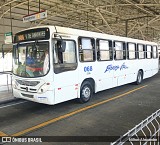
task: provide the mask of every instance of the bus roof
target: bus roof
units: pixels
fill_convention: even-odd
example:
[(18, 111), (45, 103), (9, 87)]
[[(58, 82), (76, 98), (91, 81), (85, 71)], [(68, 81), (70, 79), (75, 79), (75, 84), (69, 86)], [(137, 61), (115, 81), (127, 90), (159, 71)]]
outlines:
[(138, 43), (143, 43), (148, 44), (157, 45), (157, 43), (149, 41), (142, 40), (126, 37), (113, 35), (102, 33), (90, 31), (77, 29), (65, 27), (57, 26), (46, 25), (42, 26), (39, 26), (30, 28), (23, 30), (23, 31), (31, 29), (41, 28), (45, 27), (46, 28), (48, 27), (50, 29), (51, 35), (56, 32), (61, 34), (70, 35), (81, 36), (88, 37), (99, 38), (112, 40), (123, 41)]

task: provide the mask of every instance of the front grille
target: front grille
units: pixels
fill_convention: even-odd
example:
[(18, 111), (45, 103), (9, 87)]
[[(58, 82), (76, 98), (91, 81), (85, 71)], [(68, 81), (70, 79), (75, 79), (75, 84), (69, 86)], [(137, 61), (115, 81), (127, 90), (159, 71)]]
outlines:
[(28, 90), (35, 91), (37, 90), (35, 89), (31, 89), (31, 88)]
[(19, 87), (22, 89), (26, 90), (26, 87)]
[(26, 87), (20, 87), (21, 89), (27, 92), (36, 92), (37, 90), (38, 89), (34, 89)]
[(37, 81), (28, 81), (20, 80), (16, 80), (20, 85), (31, 86), (35, 86), (39, 84), (41, 82)]
[(33, 98), (35, 96), (33, 95), (32, 95), (21, 93), (24, 97)]

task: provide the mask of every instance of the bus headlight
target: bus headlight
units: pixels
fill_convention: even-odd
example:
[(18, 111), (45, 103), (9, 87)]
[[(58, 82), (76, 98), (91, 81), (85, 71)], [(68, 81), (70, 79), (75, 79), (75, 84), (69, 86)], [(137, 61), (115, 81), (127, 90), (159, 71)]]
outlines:
[(39, 88), (38, 93), (42, 93), (46, 92), (49, 88), (50, 87), (50, 83), (46, 83), (44, 84)]

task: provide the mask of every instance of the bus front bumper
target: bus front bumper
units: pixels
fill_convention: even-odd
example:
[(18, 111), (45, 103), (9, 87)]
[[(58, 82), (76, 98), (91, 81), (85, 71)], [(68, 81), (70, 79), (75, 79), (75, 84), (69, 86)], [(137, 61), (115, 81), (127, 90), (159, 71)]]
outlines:
[(50, 105), (54, 105), (54, 91), (47, 91), (43, 93), (39, 94), (41, 93), (34, 93), (23, 91), (16, 89), (13, 88), (13, 93), (14, 97), (19, 98), (25, 99), (27, 100), (36, 102)]

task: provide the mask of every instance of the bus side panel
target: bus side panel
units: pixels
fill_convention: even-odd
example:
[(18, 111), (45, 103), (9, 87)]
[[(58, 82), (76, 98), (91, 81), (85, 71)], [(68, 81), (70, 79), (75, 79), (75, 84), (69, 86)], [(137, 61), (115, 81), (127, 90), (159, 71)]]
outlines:
[(117, 80), (117, 86), (119, 86), (133, 82), (136, 80), (136, 76), (135, 71), (136, 71), (135, 67), (135, 63), (133, 62), (136, 60), (118, 60), (117, 62), (116, 60), (114, 66), (117, 66), (117, 70), (115, 71), (114, 72), (114, 79)]
[(159, 69), (159, 59), (158, 58), (156, 59), (152, 59), (152, 64), (153, 66), (152, 71), (152, 75), (156, 75), (154, 74), (158, 73)]
[(76, 98), (77, 98), (78, 86), (78, 73), (77, 68), (76, 70), (63, 72), (54, 75), (54, 83), (55, 83), (54, 85), (56, 86), (54, 90), (55, 94), (55, 104), (69, 100)]
[(148, 78), (154, 75), (156, 75), (154, 74), (158, 72), (157, 69), (158, 71), (157, 61), (158, 63), (157, 59), (142, 59), (144, 60), (140, 60), (142, 67), (144, 72), (143, 79)]
[(95, 74), (96, 76), (96, 90), (95, 90), (96, 92), (100, 91), (114, 87), (113, 82), (113, 71), (109, 69), (109, 66), (111, 66), (113, 62), (114, 61), (99, 61), (101, 62), (97, 62), (96, 67), (96, 72), (99, 72)]

